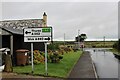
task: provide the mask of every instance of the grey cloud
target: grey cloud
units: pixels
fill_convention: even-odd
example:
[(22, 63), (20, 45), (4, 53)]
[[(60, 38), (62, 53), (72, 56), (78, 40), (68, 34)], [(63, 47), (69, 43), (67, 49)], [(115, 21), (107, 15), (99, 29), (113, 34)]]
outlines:
[(101, 2), (102, 3), (96, 2), (87, 2), (89, 3), (83, 2), (63, 2), (59, 3), (59, 2), (46, 3), (42, 2), (36, 3), (21, 3), (17, 2), (19, 3), (3, 3), (3, 19), (15, 19), (38, 18), (42, 18), (42, 15), (44, 11), (47, 13), (48, 17), (48, 25), (49, 25), (53, 26), (54, 32), (54, 39), (57, 40), (63, 40), (63, 36), (65, 32), (66, 36), (66, 39), (69, 40), (74, 40), (74, 37), (77, 36), (78, 30), (79, 29), (80, 29), (80, 33), (86, 33), (88, 37), (88, 39), (95, 38), (103, 38), (103, 36), (105, 36), (112, 39), (113, 38), (117, 38), (118, 33), (117, 30), (118, 26), (117, 25), (117, 16), (118, 18), (117, 11), (117, 3)]

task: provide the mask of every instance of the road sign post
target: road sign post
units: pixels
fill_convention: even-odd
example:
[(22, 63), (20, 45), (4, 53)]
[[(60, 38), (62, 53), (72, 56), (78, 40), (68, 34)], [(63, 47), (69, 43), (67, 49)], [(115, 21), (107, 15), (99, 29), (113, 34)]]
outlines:
[(33, 43), (31, 43), (31, 57), (32, 69), (32, 74), (34, 72), (34, 68), (33, 57)]
[(45, 41), (45, 74), (48, 75), (47, 68), (47, 43)]
[(52, 40), (52, 27), (39, 27), (35, 28), (36, 27), (32, 28), (25, 28), (23, 32), (24, 32), (24, 42), (30, 42), (31, 44), (31, 56), (32, 70), (32, 74), (34, 72), (34, 68), (33, 59), (33, 43), (36, 42), (44, 42), (45, 44), (44, 43), (45, 47), (45, 74), (48, 75), (47, 68), (48, 70), (47, 65), (47, 42), (53, 41)]

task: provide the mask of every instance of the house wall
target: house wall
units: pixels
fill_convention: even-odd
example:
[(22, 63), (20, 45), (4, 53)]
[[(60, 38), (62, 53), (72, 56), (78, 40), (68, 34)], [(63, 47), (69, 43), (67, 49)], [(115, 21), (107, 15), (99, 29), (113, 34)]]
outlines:
[(2, 30), (0, 27), (0, 48), (7, 48), (5, 47), (10, 48), (10, 37), (11, 33), (7, 32), (8, 31)]
[(9, 48), (10, 50), (10, 35), (2, 35), (2, 48)]
[(2, 48), (2, 29), (0, 29), (0, 48)]

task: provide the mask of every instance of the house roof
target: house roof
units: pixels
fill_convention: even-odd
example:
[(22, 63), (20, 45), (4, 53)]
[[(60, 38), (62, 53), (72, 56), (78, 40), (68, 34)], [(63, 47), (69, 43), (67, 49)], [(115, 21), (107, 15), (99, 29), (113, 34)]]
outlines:
[(43, 19), (29, 19), (25, 20), (12, 20), (0, 21), (0, 28), (2, 28), (2, 29), (7, 31), (13, 34), (21, 34), (22, 35), (23, 34), (23, 30), (24, 28), (33, 27), (42, 27), (43, 21), (44, 23)]

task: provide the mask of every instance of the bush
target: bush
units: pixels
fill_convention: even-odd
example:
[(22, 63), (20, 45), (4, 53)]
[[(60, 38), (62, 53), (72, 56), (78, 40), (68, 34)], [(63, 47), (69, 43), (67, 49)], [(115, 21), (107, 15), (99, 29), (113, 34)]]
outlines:
[(72, 49), (68, 47), (64, 47), (64, 51), (67, 53), (74, 50), (72, 50)]
[(40, 50), (34, 50), (34, 64), (37, 64), (44, 63), (45, 58), (44, 57), (44, 53), (39, 51)]
[(120, 51), (120, 38), (119, 41), (118, 41), (113, 45), (113, 49), (114, 48)]
[(55, 63), (61, 62), (60, 61), (63, 57), (64, 56), (60, 55), (58, 51), (57, 51), (53, 52), (53, 53), (49, 55), (50, 61), (50, 62)]
[(48, 49), (53, 50), (54, 51), (59, 49), (59, 44), (56, 44), (52, 43), (48, 45)]
[[(48, 62), (56, 63), (60, 62), (60, 60), (64, 57), (58, 52), (60, 51), (56, 51), (48, 50), (48, 57), (47, 55), (48, 60), (47, 58)], [(43, 52), (38, 51), (40, 50), (34, 50), (34, 64), (38, 64), (46, 62), (45, 61), (45, 53)]]
[(64, 49), (60, 49), (58, 50), (59, 54), (64, 55), (65, 52)]
[(74, 49), (68, 46), (68, 47), (63, 46), (61, 47), (60, 47), (59, 51), (62, 53), (66, 52), (67, 53), (71, 51), (74, 51)]

